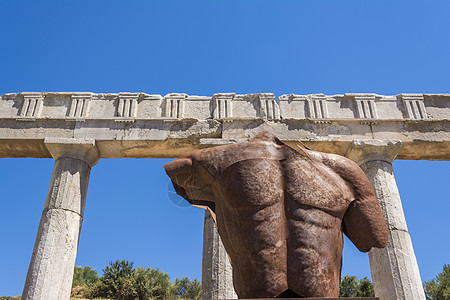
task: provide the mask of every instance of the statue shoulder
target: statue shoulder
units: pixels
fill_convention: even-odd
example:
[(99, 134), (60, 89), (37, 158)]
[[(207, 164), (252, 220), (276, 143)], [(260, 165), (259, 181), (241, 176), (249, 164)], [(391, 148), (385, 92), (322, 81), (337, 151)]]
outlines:
[(329, 167), (338, 173), (343, 175), (346, 174), (350, 175), (356, 173), (360, 174), (364, 174), (360, 167), (356, 163), (349, 159), (343, 156), (337, 154), (327, 153), (304, 149), (305, 152), (310, 156), (312, 160), (318, 161)]
[(347, 158), (340, 155), (320, 152), (305, 149), (305, 151), (311, 158), (313, 160), (319, 161), (331, 169), (352, 186), (354, 190), (358, 195), (358, 197), (366, 195), (367, 196), (374, 196), (374, 194), (370, 183), (367, 177), (361, 168), (353, 161)]

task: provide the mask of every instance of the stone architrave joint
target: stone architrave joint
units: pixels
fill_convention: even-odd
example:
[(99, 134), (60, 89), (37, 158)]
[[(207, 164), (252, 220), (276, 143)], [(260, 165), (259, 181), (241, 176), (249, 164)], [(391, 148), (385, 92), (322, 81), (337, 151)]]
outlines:
[(44, 142), (47, 148), (52, 156), (56, 161), (62, 158), (70, 158), (82, 160), (92, 167), (99, 161), (100, 157), (99, 151), (95, 145), (95, 141), (91, 139), (81, 139), (59, 138), (46, 138)]
[(392, 163), (395, 158), (400, 151), (402, 146), (401, 140), (354, 140), (351, 144), (346, 156), (350, 159), (356, 162), (360, 166), (370, 161), (384, 161), (390, 163)]

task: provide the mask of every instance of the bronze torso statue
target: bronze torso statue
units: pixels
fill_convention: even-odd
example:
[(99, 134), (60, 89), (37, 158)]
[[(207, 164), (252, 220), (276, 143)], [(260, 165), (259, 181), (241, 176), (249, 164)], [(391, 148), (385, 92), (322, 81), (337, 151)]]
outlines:
[(343, 157), (304, 149), (302, 154), (287, 146), (270, 133), (262, 132), (247, 143), (222, 146), (196, 151), (165, 165), (166, 172), (172, 180), (177, 192), (193, 204), (203, 204), (214, 203), (218, 230), (233, 265), (233, 281), (238, 298), (270, 298), (280, 296), (315, 297), (338, 297), (343, 243), (342, 232), (346, 234), (359, 250), (366, 252), (373, 247), (385, 247), (387, 243), (388, 229), (380, 208), (368, 179), (360, 168), (353, 162)]

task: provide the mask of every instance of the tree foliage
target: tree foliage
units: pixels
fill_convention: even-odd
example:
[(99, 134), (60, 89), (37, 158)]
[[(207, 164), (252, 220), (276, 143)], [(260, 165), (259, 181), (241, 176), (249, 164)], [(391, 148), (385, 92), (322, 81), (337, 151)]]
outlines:
[(84, 286), (84, 285), (89, 287), (99, 280), (98, 276), (97, 271), (88, 266), (83, 267), (85, 268), (79, 266), (75, 266), (74, 271), (72, 287), (79, 286)]
[(346, 276), (341, 279), (340, 286), (340, 290), (339, 297), (374, 297), (374, 290), (372, 282), (366, 277), (358, 281), (357, 276)]
[(187, 277), (183, 277), (182, 279), (178, 279), (178, 278), (174, 281), (173, 288), (173, 293), (180, 298), (185, 299), (189, 299), (200, 300), (202, 297), (202, 291), (201, 282), (196, 279), (192, 280), (192, 281)]
[(358, 286), (357, 276), (346, 276), (340, 280), (340, 291), (339, 296), (342, 297), (352, 297), (356, 294)]
[(111, 261), (109, 265), (103, 270), (103, 275), (100, 279), (101, 283), (96, 285), (94, 290), (91, 292), (97, 297), (103, 297), (115, 299), (125, 300), (129, 299), (134, 300), (134, 295), (131, 282), (131, 278), (134, 270), (133, 267), (133, 262), (129, 262), (126, 260), (121, 261), (117, 260), (115, 262)]
[(169, 279), (169, 275), (168, 274), (157, 269), (138, 267), (134, 272), (133, 276), (131, 280), (131, 284), (134, 288), (135, 293), (135, 297), (142, 299), (169, 299), (171, 295), (171, 289), (172, 285)]
[(359, 297), (374, 297), (375, 295), (374, 288), (372, 283), (367, 277), (363, 277), (359, 282), (358, 292), (356, 296)]
[(427, 300), (450, 300), (450, 265), (445, 264), (443, 267), (443, 271), (438, 274), (435, 279), (424, 283), (424, 287)]
[(201, 283), (197, 279), (191, 280), (186, 277), (175, 280), (173, 285), (169, 279), (169, 275), (166, 273), (157, 269), (140, 267), (134, 268), (133, 263), (126, 260), (117, 260), (110, 262), (108, 266), (103, 270), (103, 276), (98, 278), (95, 271), (95, 280), (91, 278), (93, 274), (90, 267), (75, 267), (74, 278), (74, 285), (72, 292), (72, 297), (97, 298), (105, 298), (117, 300), (133, 300), (162, 299), (166, 300), (187, 299), (200, 300), (202, 295), (201, 292)]

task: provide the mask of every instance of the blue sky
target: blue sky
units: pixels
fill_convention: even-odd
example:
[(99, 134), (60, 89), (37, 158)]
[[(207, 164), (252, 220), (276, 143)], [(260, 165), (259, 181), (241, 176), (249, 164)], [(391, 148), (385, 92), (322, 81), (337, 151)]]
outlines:
[[(318, 93), (372, 92), (387, 95), (412, 92), (427, 93), (450, 93), (450, 22), (448, 1), (113, 1), (36, 1), (2, 0), (0, 4), (0, 93), (31, 91), (143, 92), (162, 95), (172, 92), (203, 95), (225, 92), (247, 93), (272, 92), (277, 96), (287, 93), (309, 94)], [(103, 159), (92, 170), (83, 225), (76, 264), (93, 266), (100, 273), (111, 259), (132, 259), (136, 265), (151, 266), (168, 272), (172, 278), (184, 276), (201, 278), (203, 210), (175, 206), (167, 197), (168, 179), (162, 170), (164, 159)], [(0, 159), (0, 296), (21, 294), (53, 166), (52, 159)], [(443, 263), (449, 263), (450, 229), (448, 185), (450, 162), (396, 161), (394, 166), (408, 224), (423, 280), (429, 280), (442, 270)], [(359, 253), (347, 240), (344, 252), (344, 275), (370, 276), (367, 255)]]

